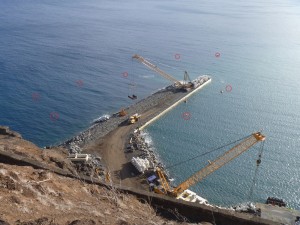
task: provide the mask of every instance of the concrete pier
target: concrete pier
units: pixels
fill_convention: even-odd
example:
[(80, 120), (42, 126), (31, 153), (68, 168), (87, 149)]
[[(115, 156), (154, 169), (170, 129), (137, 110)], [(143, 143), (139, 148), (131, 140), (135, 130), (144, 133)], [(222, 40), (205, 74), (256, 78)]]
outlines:
[(261, 218), (271, 221), (278, 222), (285, 225), (295, 225), (300, 224), (300, 222), (296, 223), (296, 218), (299, 217), (300, 219), (300, 211), (297, 211), (292, 209), (288, 209), (288, 208), (271, 205), (268, 204), (256, 203), (256, 207), (260, 209), (261, 209)]
[(145, 123), (145, 124), (140, 127), (140, 130), (142, 130), (147, 126), (152, 123), (156, 120), (160, 118), (163, 115), (184, 101), (199, 90), (203, 88), (205, 86), (211, 82), (211, 78), (204, 83), (194, 90), (193, 90), (171, 105), (171, 106), (164, 110), (156, 116), (151, 119)]
[[(87, 145), (94, 142), (99, 139), (104, 137), (111, 132), (115, 130), (119, 127), (124, 125), (130, 116), (136, 113), (141, 115), (139, 122), (131, 126), (132, 129), (138, 127), (142, 129), (153, 122), (176, 106), (211, 82), (211, 78), (208, 76), (206, 76), (208, 79), (195, 89), (189, 92), (185, 92), (178, 90), (172, 86), (169, 86), (163, 89), (158, 91), (151, 95), (126, 108), (127, 115), (123, 117), (113, 116), (108, 120), (100, 123), (94, 124), (84, 131), (59, 145), (65, 147), (70, 148), (70, 146), (75, 144), (81, 148), (83, 148)], [(133, 131), (131, 129), (129, 132)]]

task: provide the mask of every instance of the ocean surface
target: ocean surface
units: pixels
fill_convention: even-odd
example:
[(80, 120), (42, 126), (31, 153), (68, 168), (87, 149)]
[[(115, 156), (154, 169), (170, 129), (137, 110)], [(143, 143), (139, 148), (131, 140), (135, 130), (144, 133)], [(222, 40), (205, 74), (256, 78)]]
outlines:
[[(267, 0), (263, 1), (223, 0), (186, 1), (146, 0), (119, 1), (96, 0), (36, 1), (0, 0), (0, 124), (9, 126), (39, 146), (54, 145), (87, 128), (94, 119), (102, 115), (116, 112), (121, 108), (135, 103), (126, 96), (136, 94), (141, 99), (170, 83), (130, 58), (136, 53), (150, 59), (161, 68), (181, 80), (186, 69), (192, 79), (201, 74), (210, 74), (213, 82), (191, 97), (186, 104), (182, 104), (151, 125), (146, 130), (164, 165), (169, 167), (181, 161), (198, 155), (248, 135), (261, 129), (267, 137), (253, 195), (249, 196), (258, 154), (258, 145), (191, 188), (214, 204), (226, 206), (247, 201), (264, 202), (269, 195), (285, 199), (290, 207), (300, 209), (300, 72), (300, 2), (295, 0)], [(227, 148), (168, 169), (177, 185), (228, 149)], [(189, 113), (189, 118), (182, 117), (182, 113)]]

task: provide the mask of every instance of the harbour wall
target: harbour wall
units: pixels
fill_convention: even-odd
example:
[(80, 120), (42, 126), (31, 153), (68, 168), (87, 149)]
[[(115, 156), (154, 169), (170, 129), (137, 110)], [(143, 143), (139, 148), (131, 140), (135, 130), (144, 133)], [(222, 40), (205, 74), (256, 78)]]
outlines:
[(141, 126), (140, 127), (139, 129), (142, 130), (149, 125), (158, 119), (166, 113), (175, 107), (179, 104), (184, 101), (196, 92), (201, 89), (205, 86), (211, 82), (211, 77), (210, 79), (188, 94), (183, 97), (179, 100), (163, 111), (156, 116), (151, 119)]
[[(174, 92), (174, 88), (171, 89), (172, 85), (162, 89), (126, 108), (127, 115), (122, 117), (116, 116), (112, 116), (109, 120), (99, 123), (93, 124), (88, 128), (84, 131), (74, 136), (58, 145), (66, 148), (71, 149), (71, 153), (80, 152), (80, 151), (73, 150), (71, 145), (75, 145), (81, 148), (99, 139), (104, 138), (107, 134), (116, 129), (121, 125), (126, 123), (130, 115), (137, 113), (142, 114), (148, 114), (148, 112), (153, 110), (153, 108), (158, 108), (159, 112), (152, 113), (152, 114), (142, 118), (141, 122), (137, 123), (140, 129), (142, 129), (156, 120), (170, 110), (190, 96), (211, 82), (211, 78), (210, 78), (194, 90), (188, 93), (177, 91)], [(116, 115), (116, 113), (112, 115)]]

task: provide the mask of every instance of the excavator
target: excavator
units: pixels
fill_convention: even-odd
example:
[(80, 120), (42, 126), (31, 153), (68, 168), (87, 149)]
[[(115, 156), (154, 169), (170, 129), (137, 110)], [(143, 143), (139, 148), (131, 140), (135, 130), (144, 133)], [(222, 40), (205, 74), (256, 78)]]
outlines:
[(138, 60), (141, 63), (145, 65), (147, 67), (160, 75), (168, 80), (173, 82), (175, 87), (180, 90), (187, 91), (193, 88), (194, 86), (194, 84), (192, 83), (190, 78), (187, 72), (185, 70), (184, 77), (184, 81), (183, 83), (179, 81), (169, 74), (163, 71), (155, 65), (150, 62), (141, 56), (140, 56), (136, 54), (131, 58)]
[[(250, 148), (256, 143), (261, 142), (265, 140), (265, 136), (260, 133), (261, 132), (257, 132), (252, 134), (245, 138), (238, 144), (213, 161), (208, 161), (208, 165), (199, 171), (194, 174), (186, 180), (174, 188), (169, 184), (163, 171), (158, 167), (156, 168), (156, 172), (161, 181), (161, 188), (154, 187), (154, 192), (161, 194), (170, 196), (176, 198), (190, 187), (195, 184), (199, 182), (212, 173), (239, 156)], [(259, 163), (261, 162), (256, 162)]]
[(127, 111), (126, 113), (125, 109), (122, 108), (117, 114), (118, 114), (118, 116), (122, 117), (127, 115)]

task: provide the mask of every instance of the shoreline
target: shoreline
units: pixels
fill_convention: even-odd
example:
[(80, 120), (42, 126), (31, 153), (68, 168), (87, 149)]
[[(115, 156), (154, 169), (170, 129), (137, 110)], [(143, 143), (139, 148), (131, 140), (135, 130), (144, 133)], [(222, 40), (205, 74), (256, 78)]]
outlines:
[[(167, 93), (165, 94), (167, 95), (172, 93), (172, 86), (168, 86), (158, 90), (147, 97), (142, 99), (135, 103), (126, 107), (125, 109), (128, 113), (125, 117), (120, 117), (114, 116), (117, 112), (110, 115), (111, 116), (109, 120), (103, 122), (91, 124), (88, 128), (76, 135), (71, 137), (71, 138), (61, 142), (58, 144), (50, 147), (68, 147), (72, 144), (76, 144), (81, 148), (85, 145), (90, 141), (97, 139), (102, 138), (112, 131), (117, 128), (128, 119), (132, 111), (132, 114), (140, 109), (142, 109), (145, 107), (139, 106), (150, 98), (156, 98), (156, 95)], [(182, 102), (195, 93), (211, 82), (211, 78), (210, 78), (194, 90), (186, 94), (181, 92), (181, 94), (185, 95), (178, 99), (170, 106), (151, 118), (139, 127), (140, 130), (142, 130), (147, 126), (152, 123), (159, 118)], [(159, 96), (159, 98), (163, 98), (166, 96)], [(152, 101), (152, 99), (149, 100)]]
[(205, 82), (205, 83), (194, 90), (192, 91), (183, 98), (179, 100), (169, 107), (163, 111), (158, 115), (154, 117), (147, 122), (138, 129), (142, 130), (146, 127), (152, 123), (156, 120), (158, 119), (166, 113), (171, 110), (179, 104), (186, 100), (188, 98), (196, 92), (198, 91), (211, 82), (211, 79), (209, 79), (209, 80)]

